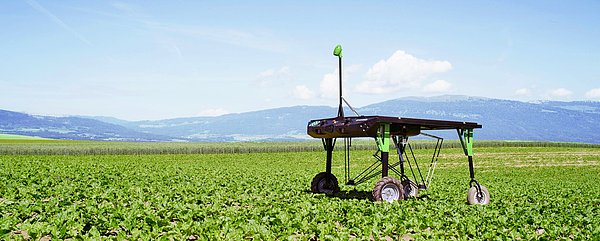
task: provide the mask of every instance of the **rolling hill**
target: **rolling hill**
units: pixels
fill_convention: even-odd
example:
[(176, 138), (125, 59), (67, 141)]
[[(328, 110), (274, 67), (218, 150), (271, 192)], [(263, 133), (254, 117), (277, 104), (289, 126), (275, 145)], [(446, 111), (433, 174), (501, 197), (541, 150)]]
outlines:
[(48, 116), (32, 115), (4, 110), (0, 110), (0, 133), (5, 134), (10, 134), (57, 139), (84, 140), (123, 141), (170, 141), (175, 139), (148, 133), (138, 132), (119, 125), (104, 122), (88, 118), (74, 117), (54, 117)]
[[(311, 139), (306, 134), (306, 123), (311, 119), (332, 117), (337, 113), (336, 108), (323, 106), (295, 106), (210, 117), (196, 117), (169, 119), (152, 121), (127, 121), (109, 117), (47, 117), (0, 110), (0, 133), (18, 134), (51, 138), (64, 139), (116, 140), (129, 141), (282, 141)], [(435, 97), (407, 97), (373, 104), (355, 109), (362, 115), (387, 115), (407, 117), (467, 121), (474, 121), (483, 124), (483, 129), (475, 131), (476, 139), (507, 140), (525, 140), (600, 143), (600, 102), (579, 101), (569, 102), (545, 101), (527, 102), (464, 96), (439, 96)], [(445, 131), (433, 134), (455, 139), (456, 133)]]

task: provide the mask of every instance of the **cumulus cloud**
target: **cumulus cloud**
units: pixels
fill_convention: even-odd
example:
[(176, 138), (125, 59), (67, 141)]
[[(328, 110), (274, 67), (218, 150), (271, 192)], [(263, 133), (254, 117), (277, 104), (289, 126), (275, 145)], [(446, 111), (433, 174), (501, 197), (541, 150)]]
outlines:
[(515, 90), (514, 94), (518, 96), (528, 96), (532, 93), (531, 92), (528, 88), (522, 88)]
[[(319, 87), (320, 97), (330, 99), (337, 98), (339, 93), (339, 70), (335, 69), (332, 73), (325, 74), (322, 79)], [(352, 77), (352, 75), (360, 69), (361, 65), (350, 65), (350, 66), (343, 68), (343, 84), (347, 82), (348, 79)], [(344, 84), (344, 93), (347, 93), (346, 89)]]
[(312, 99), (314, 96), (315, 95), (314, 92), (304, 85), (299, 85), (295, 87), (293, 91), (293, 96), (296, 98), (304, 100)]
[(291, 76), (290, 69), (288, 66), (284, 66), (278, 69), (270, 69), (260, 72), (257, 76), (257, 82), (259, 86), (264, 87), (271, 86), (280, 82), (289, 81), (291, 80)]
[(229, 112), (222, 108), (215, 108), (211, 109), (206, 109), (200, 112), (199, 115), (200, 116), (218, 116), (226, 114), (230, 113)]
[(359, 92), (375, 94), (396, 92), (405, 89), (416, 89), (420, 87), (422, 81), (437, 73), (443, 73), (452, 69), (452, 65), (448, 61), (428, 60), (420, 59), (401, 50), (397, 50), (391, 57), (386, 60), (382, 60), (378, 62), (369, 69), (366, 75), (366, 80), (358, 84), (354, 89)]
[(573, 93), (573, 92), (567, 89), (563, 88), (560, 88), (550, 91), (550, 96), (556, 98), (562, 98), (571, 96)]
[(323, 98), (335, 98), (338, 96), (339, 86), (338, 88), (339, 83), (338, 70), (335, 70), (333, 73), (329, 73), (324, 75), (320, 83), (320, 96)]
[(600, 99), (600, 88), (595, 88), (590, 90), (585, 93), (585, 97), (589, 99)]
[(451, 90), (452, 84), (445, 80), (437, 80), (424, 86), (423, 91), (429, 93), (440, 93), (447, 92)]

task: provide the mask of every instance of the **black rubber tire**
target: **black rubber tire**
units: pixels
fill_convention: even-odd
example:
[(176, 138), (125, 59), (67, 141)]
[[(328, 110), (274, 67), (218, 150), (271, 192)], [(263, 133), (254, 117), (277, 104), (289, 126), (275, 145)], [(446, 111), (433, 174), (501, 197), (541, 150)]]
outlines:
[(391, 202), (404, 199), (404, 193), (403, 186), (399, 181), (392, 177), (384, 177), (379, 180), (375, 185), (372, 194), (374, 201), (386, 201)]
[(416, 183), (409, 179), (406, 180), (402, 182), (404, 194), (405, 199), (406, 198), (412, 197), (416, 198), (418, 196), (419, 190), (418, 186)]
[(480, 205), (485, 205), (489, 204), (490, 200), (490, 195), (488, 190), (485, 186), (481, 185), (480, 186), (482, 192), (482, 196), (481, 197), (477, 197), (477, 187), (473, 186), (469, 189), (467, 197), (467, 202), (471, 205), (475, 204)]
[(311, 191), (314, 193), (322, 193), (331, 194), (339, 192), (340, 190), (337, 178), (332, 174), (330, 173), (325, 172), (321, 172), (314, 177), (311, 183)]

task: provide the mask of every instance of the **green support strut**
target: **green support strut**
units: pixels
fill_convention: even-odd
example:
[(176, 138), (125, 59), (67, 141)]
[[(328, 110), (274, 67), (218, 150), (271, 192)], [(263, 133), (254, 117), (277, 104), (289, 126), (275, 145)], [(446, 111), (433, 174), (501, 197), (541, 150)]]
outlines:
[(389, 157), (390, 141), (390, 123), (382, 123), (381, 127), (380, 132), (377, 138), (378, 142), (378, 147), (381, 152), (382, 173), (382, 177), (384, 177), (388, 176), (388, 161)]
[(378, 147), (381, 152), (389, 152), (390, 140), (390, 124), (388, 123), (382, 123), (382, 124), (378, 138)]
[(466, 150), (465, 154), (468, 156), (473, 156), (473, 129), (467, 129), (464, 133), (464, 137), (466, 144)]
[(467, 129), (464, 133), (465, 147), (466, 145), (465, 152), (465, 153), (468, 157), (470, 176), (471, 180), (474, 180), (474, 176), (473, 157), (473, 129)]

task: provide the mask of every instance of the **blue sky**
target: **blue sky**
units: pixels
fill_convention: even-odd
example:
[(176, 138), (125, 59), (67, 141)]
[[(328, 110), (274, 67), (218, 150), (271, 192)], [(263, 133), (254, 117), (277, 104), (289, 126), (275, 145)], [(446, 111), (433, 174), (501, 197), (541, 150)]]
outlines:
[(344, 50), (344, 95), (353, 105), (358, 107), (385, 100), (409, 96), (430, 96), (452, 94), (521, 100), (600, 100), (600, 1), (466, 1), (462, 2), (406, 1), (365, 2), (327, 1), (128, 1), (58, 1), (24, 0), (2, 2), (0, 9), (0, 109), (55, 115), (100, 115), (132, 120), (214, 115), (296, 105), (337, 105), (337, 58), (332, 55), (333, 46), (340, 43)]

